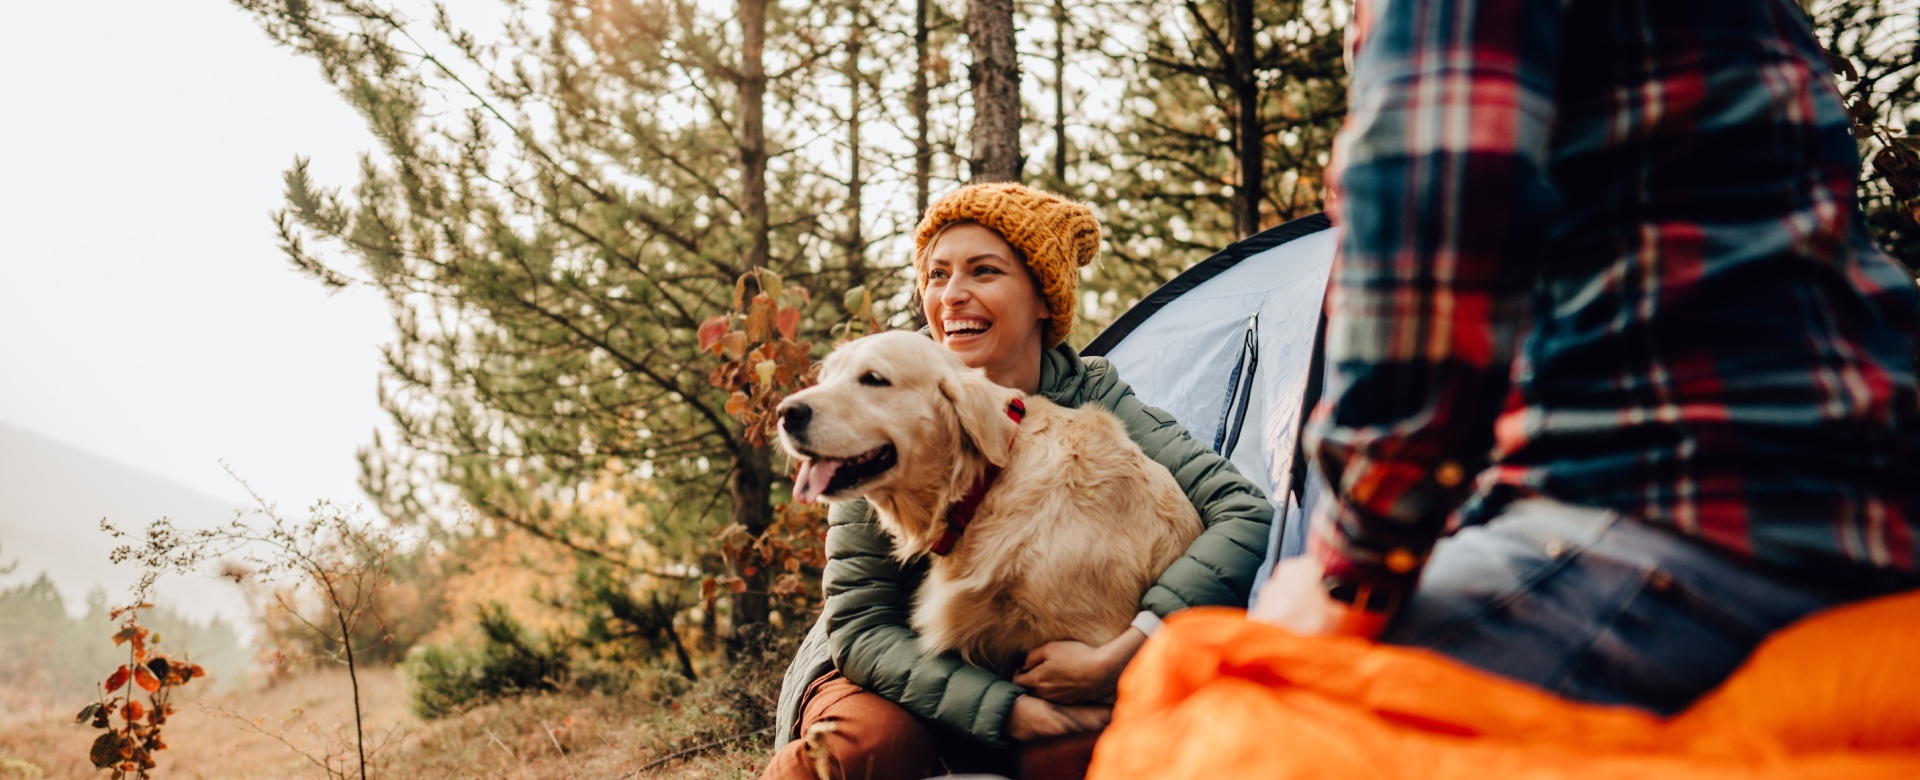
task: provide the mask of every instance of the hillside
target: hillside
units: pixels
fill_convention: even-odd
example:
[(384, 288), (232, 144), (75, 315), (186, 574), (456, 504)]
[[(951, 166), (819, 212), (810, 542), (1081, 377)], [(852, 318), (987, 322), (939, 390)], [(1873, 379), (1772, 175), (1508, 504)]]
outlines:
[[(159, 477), (8, 424), (0, 423), (0, 565), (17, 564), (12, 573), (0, 576), (0, 585), (24, 583), (45, 571), (65, 597), (69, 612), (79, 614), (86, 594), (96, 587), (105, 588), (111, 601), (118, 604), (138, 574), (132, 567), (111, 565), (107, 554), (116, 543), (98, 528), (103, 517), (126, 529), (137, 530), (153, 519), (168, 517), (185, 528), (207, 527), (230, 519), (237, 507)], [(161, 578), (156, 595), (188, 617), (203, 621), (217, 615), (244, 626), (246, 613), (239, 590), (212, 577), (172, 575)]]

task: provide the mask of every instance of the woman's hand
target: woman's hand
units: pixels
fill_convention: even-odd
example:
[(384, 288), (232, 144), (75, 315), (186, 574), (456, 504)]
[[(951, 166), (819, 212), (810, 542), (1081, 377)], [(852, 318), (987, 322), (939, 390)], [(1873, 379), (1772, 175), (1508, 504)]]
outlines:
[(1024, 742), (1097, 730), (1105, 726), (1111, 718), (1111, 707), (1091, 705), (1060, 706), (1027, 694), (1016, 699), (1006, 727), (1007, 735), (1016, 741)]
[(1322, 564), (1310, 554), (1285, 559), (1275, 566), (1255, 605), (1248, 616), (1251, 620), (1272, 624), (1306, 636), (1343, 634), (1374, 638), (1380, 634), (1386, 622), (1384, 615), (1367, 611), (1331, 598), (1322, 582), (1324, 571)]
[(1147, 638), (1138, 629), (1130, 628), (1120, 636), (1097, 648), (1075, 641), (1059, 641), (1046, 644), (1030, 652), (1021, 671), (1012, 678), (1012, 682), (1025, 687), (1038, 697), (1054, 703), (1069, 704), (1113, 701), (1120, 673)]

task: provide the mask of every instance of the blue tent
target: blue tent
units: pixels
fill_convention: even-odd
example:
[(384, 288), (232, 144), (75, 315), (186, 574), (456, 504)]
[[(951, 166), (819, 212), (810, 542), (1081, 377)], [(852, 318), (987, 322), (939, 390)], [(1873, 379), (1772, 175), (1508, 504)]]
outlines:
[(1297, 445), (1302, 418), (1319, 396), (1322, 307), (1338, 235), (1325, 215), (1315, 214), (1269, 229), (1223, 249), (1154, 291), (1089, 343), (1082, 354), (1109, 358), (1143, 401), (1168, 411), (1198, 438), (1226, 456), (1273, 499), (1276, 514), (1267, 560), (1255, 585), (1264, 581), (1275, 560), (1304, 550), (1305, 519), (1319, 495), (1318, 479), (1308, 479)]

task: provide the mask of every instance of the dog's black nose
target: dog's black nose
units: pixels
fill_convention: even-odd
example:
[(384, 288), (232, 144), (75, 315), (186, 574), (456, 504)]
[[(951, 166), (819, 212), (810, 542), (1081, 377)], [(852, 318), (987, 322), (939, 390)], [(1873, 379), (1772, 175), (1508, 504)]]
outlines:
[(790, 435), (798, 437), (802, 434), (811, 418), (812, 411), (810, 407), (803, 403), (796, 403), (785, 406), (781, 411), (781, 426)]

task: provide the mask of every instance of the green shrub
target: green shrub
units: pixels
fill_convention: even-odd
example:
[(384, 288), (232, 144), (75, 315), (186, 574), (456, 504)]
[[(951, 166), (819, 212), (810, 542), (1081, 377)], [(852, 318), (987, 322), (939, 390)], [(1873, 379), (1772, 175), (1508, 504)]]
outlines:
[(416, 652), (404, 666), (414, 685), (413, 700), (416, 713), (425, 718), (436, 718), (458, 713), (499, 698), (531, 692), (559, 690), (571, 680), (566, 639), (535, 636), (514, 619), (497, 602), (481, 606), (477, 620), (483, 636), (477, 647), (463, 648), (456, 645), (430, 645)]

